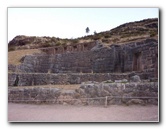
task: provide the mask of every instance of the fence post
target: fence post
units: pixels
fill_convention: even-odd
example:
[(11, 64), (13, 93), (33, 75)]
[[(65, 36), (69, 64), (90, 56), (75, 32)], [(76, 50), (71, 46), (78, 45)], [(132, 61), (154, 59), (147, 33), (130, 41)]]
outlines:
[(105, 101), (105, 107), (107, 107), (107, 97), (109, 96), (106, 96)]

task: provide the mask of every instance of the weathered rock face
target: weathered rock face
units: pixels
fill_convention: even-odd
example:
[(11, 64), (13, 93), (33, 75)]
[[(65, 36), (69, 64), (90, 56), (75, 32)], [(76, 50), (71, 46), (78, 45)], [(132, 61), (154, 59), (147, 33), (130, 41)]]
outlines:
[(92, 83), (93, 82), (82, 83), (79, 89), (73, 90), (62, 90), (55, 88), (34, 88), (23, 88), (25, 87), (19, 88), (9, 88), (8, 94), (8, 98), (9, 102), (26, 103), (35, 103), (40, 104), (38, 103), (62, 104), (79, 105), (77, 104), (86, 105), (104, 105), (106, 101), (106, 95), (107, 97), (107, 103), (108, 105), (117, 104), (124, 104), (128, 105), (135, 104), (139, 104), (143, 105), (150, 104), (158, 104), (158, 83), (156, 82), (148, 82), (144, 83), (140, 82), (138, 83), (134, 82), (118, 83), (113, 82), (108, 84), (109, 80), (105, 82), (99, 83), (96, 82)]
[(73, 52), (60, 54), (51, 54), (51, 53), (36, 55), (29, 55), (25, 56), (25, 57), (22, 64), (16, 68), (18, 72), (35, 73), (49, 73), (47, 72), (56, 73), (109, 73), (113, 72), (115, 73), (119, 73), (130, 72), (134, 71), (147, 73), (148, 77), (144, 77), (147, 79), (149, 77), (157, 77), (158, 71), (158, 44), (157, 40), (152, 39), (148, 39), (140, 42), (133, 42), (128, 44), (120, 45), (112, 45), (109, 47), (104, 47), (98, 48), (95, 47), (88, 51)]
[(137, 75), (133, 76), (131, 78), (132, 83), (133, 82), (140, 82), (141, 80), (139, 76)]
[(9, 64), (8, 67), (8, 71), (11, 72), (15, 72), (16, 70), (16, 66), (11, 64)]

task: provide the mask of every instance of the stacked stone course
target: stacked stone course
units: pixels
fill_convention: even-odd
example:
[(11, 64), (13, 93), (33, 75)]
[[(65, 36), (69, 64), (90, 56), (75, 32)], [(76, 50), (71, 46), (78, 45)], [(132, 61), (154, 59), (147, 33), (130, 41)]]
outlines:
[(87, 82), (89, 83), (82, 83), (79, 89), (73, 90), (65, 90), (54, 88), (25, 88), (23, 87), (18, 89), (16, 88), (10, 88), (9, 91), (9, 97), (8, 95), (9, 102), (24, 103), (32, 103), (39, 104), (43, 103), (52, 104), (60, 104), (79, 105), (77, 104), (84, 105), (104, 105), (107, 97), (107, 101), (108, 105), (117, 104), (124, 104), (128, 105), (133, 104), (139, 104), (144, 105), (149, 104), (153, 104), (157, 105), (158, 103), (158, 83), (156, 82), (148, 82), (144, 83), (140, 82), (128, 82), (122, 83), (124, 82), (118, 83), (113, 82), (111, 83), (104, 82), (100, 83), (95, 82), (97, 83)]
[(111, 79), (114, 80), (121, 79), (125, 78), (128, 79), (129, 74), (120, 74), (102, 73), (93, 73), (95, 74), (89, 73), (79, 73), (61, 74), (48, 74), (43, 73), (39, 74), (31, 73), (28, 74), (24, 73), (17, 73), (19, 74), (14, 73), (10, 73), (8, 76), (9, 84), (7, 85), (12, 86), (14, 86), (15, 81), (18, 76), (19, 80), (17, 86), (25, 86), (46, 85), (58, 85), (67, 84), (65, 85), (72, 84), (81, 84), (81, 82), (92, 81), (96, 81), (100, 82)]

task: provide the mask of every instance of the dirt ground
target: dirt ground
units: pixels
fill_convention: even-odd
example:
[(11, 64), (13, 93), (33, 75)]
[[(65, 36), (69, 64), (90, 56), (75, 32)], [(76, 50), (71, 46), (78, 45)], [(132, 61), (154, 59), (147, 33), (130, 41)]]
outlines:
[(115, 105), (111, 105), (107, 107), (101, 106), (82, 106), (62, 105), (41, 105), (23, 104), (19, 104), (9, 103), (8, 106), (8, 121), (11, 122), (158, 122), (158, 106), (152, 105), (145, 106), (133, 105), (129, 106)]

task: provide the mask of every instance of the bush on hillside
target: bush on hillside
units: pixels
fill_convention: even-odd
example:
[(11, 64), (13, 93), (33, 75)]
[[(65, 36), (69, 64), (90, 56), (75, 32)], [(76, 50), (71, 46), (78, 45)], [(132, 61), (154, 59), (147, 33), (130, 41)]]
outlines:
[(14, 51), (15, 49), (15, 47), (13, 46), (8, 48), (8, 53), (10, 51)]
[(111, 41), (108, 39), (102, 39), (102, 42), (105, 43), (109, 43)]
[(150, 37), (153, 37), (157, 35), (157, 32), (155, 31), (150, 31)]

